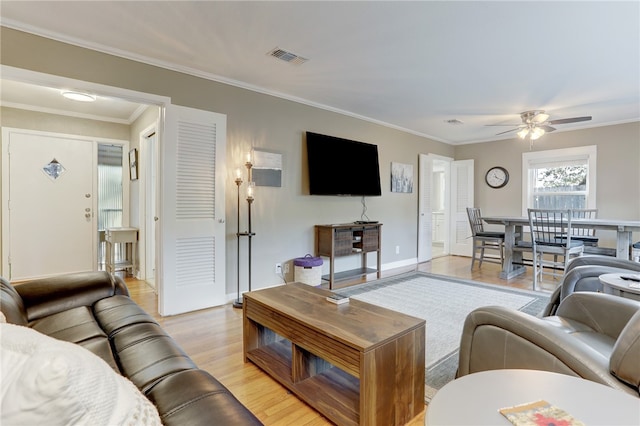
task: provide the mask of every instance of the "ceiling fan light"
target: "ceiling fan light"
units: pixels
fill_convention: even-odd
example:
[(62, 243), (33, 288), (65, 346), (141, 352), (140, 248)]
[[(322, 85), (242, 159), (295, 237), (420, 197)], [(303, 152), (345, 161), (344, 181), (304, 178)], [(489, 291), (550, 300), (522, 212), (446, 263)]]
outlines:
[(545, 134), (545, 130), (541, 128), (537, 127), (532, 131), (530, 138), (533, 140), (536, 140)]
[(96, 96), (94, 95), (89, 94), (80, 92), (70, 91), (63, 91), (62, 94), (65, 98), (77, 101), (84, 102), (93, 102), (96, 100)]
[(520, 137), (522, 139), (526, 138), (527, 134), (529, 133), (529, 129), (528, 128), (524, 128), (517, 133), (518, 137)]

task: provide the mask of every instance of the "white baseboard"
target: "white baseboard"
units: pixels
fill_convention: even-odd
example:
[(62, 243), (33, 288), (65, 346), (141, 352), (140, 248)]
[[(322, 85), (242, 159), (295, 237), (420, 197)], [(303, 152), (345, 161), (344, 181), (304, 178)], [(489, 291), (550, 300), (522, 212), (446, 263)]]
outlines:
[[(417, 264), (417, 258), (412, 258), (406, 259), (400, 261), (383, 264), (381, 268), (382, 271), (410, 266), (413, 266)], [(226, 295), (227, 303), (231, 303), (235, 301), (237, 297), (237, 292), (235, 293)], [(268, 285), (264, 287), (258, 288), (261, 289), (280, 286), (284, 284), (282, 283), (272, 285)], [(241, 291), (241, 294), (247, 291)]]
[[(232, 294), (226, 294), (227, 305), (229, 303), (234, 303), (237, 298), (237, 290)], [(286, 284), (284, 283), (277, 283), (279, 284), (268, 285), (264, 287), (256, 288), (252, 288), (252, 290), (260, 290), (273, 287), (277, 287)], [(240, 296), (241, 298), (243, 294), (247, 292), (247, 290), (241, 290), (240, 292)]]
[(409, 258), (411, 259), (406, 259), (399, 261), (388, 263), (383, 264), (381, 269), (384, 271), (386, 270), (405, 267), (410, 266), (416, 265), (418, 263), (417, 258)]

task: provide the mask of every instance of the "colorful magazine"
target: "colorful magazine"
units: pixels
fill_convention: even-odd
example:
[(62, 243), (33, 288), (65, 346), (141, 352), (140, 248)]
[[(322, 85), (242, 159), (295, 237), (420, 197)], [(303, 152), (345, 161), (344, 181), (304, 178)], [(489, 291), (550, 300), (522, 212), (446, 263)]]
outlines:
[(571, 415), (562, 409), (543, 400), (500, 409), (499, 412), (509, 420), (514, 426), (546, 426), (550, 425), (561, 426), (585, 426), (584, 423), (576, 419)]

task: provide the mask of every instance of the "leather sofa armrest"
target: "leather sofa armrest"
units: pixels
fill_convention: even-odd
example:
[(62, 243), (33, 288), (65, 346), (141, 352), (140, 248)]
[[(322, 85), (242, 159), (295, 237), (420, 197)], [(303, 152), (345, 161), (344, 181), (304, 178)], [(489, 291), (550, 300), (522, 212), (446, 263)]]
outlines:
[(610, 360), (610, 364), (611, 372), (622, 381), (635, 387), (635, 389), (640, 391), (640, 310), (630, 320), (622, 331), (614, 346)]
[(80, 306), (91, 306), (98, 300), (118, 294), (129, 296), (126, 286), (120, 277), (114, 277), (106, 272), (81, 272), (28, 281), (14, 285), (15, 289), (22, 299), (28, 320), (31, 321)]
[(4, 277), (0, 277), (0, 308), (8, 323), (24, 326), (28, 326), (28, 321), (25, 308), (22, 299), (13, 286)]
[(589, 329), (575, 322), (568, 323), (556, 317), (540, 318), (507, 308), (498, 306), (490, 306), (476, 309), (468, 315), (463, 328), (459, 353), (459, 363), (457, 377), (481, 371), (509, 368), (522, 368), (543, 370), (578, 376), (586, 379), (620, 388), (620, 382), (610, 374), (608, 358), (601, 355), (585, 342), (580, 339), (568, 338), (568, 329), (581, 328), (584, 332)]
[(575, 292), (563, 299), (555, 315), (577, 321), (593, 329), (614, 339), (617, 339), (621, 332), (636, 312), (640, 311), (640, 302), (635, 300), (607, 294), (588, 292)]

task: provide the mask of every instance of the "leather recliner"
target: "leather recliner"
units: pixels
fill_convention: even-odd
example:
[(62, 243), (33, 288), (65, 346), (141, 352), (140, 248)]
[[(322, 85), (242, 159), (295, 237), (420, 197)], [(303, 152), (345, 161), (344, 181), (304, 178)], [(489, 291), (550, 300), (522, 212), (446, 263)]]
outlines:
[(600, 275), (612, 273), (640, 273), (640, 263), (608, 256), (596, 255), (592, 256), (583, 256), (572, 259), (569, 264), (564, 274), (562, 282), (550, 296), (550, 301), (542, 315), (545, 316), (554, 315), (561, 301), (572, 293), (580, 291), (603, 292), (603, 287), (599, 279)]
[(639, 398), (640, 374), (640, 302), (607, 294), (591, 292), (575, 292), (563, 299), (555, 315), (541, 318), (503, 307), (492, 306), (476, 309), (467, 316), (462, 332), (457, 377), (481, 371), (499, 369), (529, 369), (549, 371), (575, 376), (610, 386), (635, 396)]

